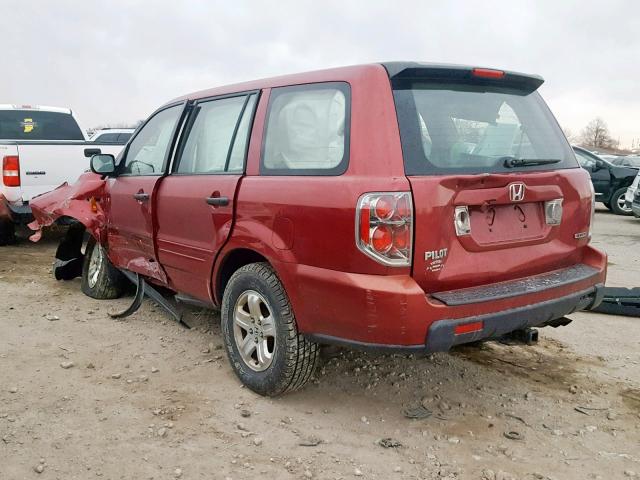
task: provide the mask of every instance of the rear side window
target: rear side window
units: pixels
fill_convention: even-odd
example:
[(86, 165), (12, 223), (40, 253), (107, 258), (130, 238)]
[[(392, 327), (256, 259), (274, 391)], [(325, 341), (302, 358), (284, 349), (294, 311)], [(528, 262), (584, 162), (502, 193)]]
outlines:
[(85, 140), (81, 130), (71, 114), (33, 110), (0, 110), (0, 140)]
[(133, 133), (120, 133), (118, 136), (118, 142), (124, 144), (131, 138), (132, 134)]
[(459, 173), (512, 172), (519, 168), (506, 168), (505, 159), (548, 160), (557, 160), (557, 163), (536, 166), (519, 167), (528, 171), (577, 167), (572, 152), (555, 120), (537, 92), (523, 92), (513, 89), (505, 89), (476, 85), (450, 85), (427, 82), (416, 82), (394, 86), (394, 96), (401, 134), (406, 174), (413, 175)]
[(187, 138), (182, 149), (178, 165), (175, 171), (182, 174), (202, 174), (235, 173), (242, 172), (244, 168), (244, 161), (249, 127), (256, 95), (252, 94), (207, 101), (196, 104), (191, 114), (190, 125)]
[(277, 88), (271, 91), (260, 172), (267, 175), (339, 175), (345, 172), (348, 163), (350, 112), (350, 91), (348, 83), (334, 82)]

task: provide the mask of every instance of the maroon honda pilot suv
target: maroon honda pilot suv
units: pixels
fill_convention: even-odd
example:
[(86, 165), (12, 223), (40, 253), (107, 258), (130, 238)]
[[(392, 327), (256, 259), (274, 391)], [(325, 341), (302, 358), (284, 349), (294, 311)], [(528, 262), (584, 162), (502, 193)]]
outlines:
[[(580, 168), (564, 135), (537, 91), (543, 81), (539, 76), (492, 69), (420, 63), (384, 63), (310, 72), (216, 88), (180, 97), (161, 107), (137, 130), (118, 159), (100, 154), (91, 159), (92, 170), (76, 182), (33, 200), (36, 230), (60, 217), (74, 218), (74, 253), (59, 263), (81, 262), (82, 290), (95, 299), (121, 296), (128, 278), (175, 293), (180, 299), (219, 308), (225, 344), (233, 370), (245, 385), (263, 395), (277, 395), (303, 386), (312, 375), (319, 358), (319, 344), (333, 344), (384, 351), (419, 352), (446, 351), (455, 345), (493, 338), (532, 327), (566, 325), (566, 314), (598, 305), (606, 275), (606, 256), (589, 245), (595, 200), (588, 174)], [(90, 239), (83, 254), (81, 236), (86, 228)]]

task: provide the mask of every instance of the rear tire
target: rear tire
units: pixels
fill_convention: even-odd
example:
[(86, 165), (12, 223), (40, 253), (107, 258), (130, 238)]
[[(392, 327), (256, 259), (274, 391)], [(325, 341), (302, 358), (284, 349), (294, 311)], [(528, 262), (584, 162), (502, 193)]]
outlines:
[(0, 220), (0, 246), (4, 246), (14, 244), (16, 241), (15, 228), (15, 224), (10, 220)]
[(612, 208), (611, 204), (607, 202), (603, 202), (603, 204), (610, 212), (612, 209)]
[(126, 279), (122, 273), (112, 265), (103, 248), (96, 242), (95, 238), (90, 237), (86, 249), (84, 257), (81, 288), (83, 293), (92, 298), (99, 299), (114, 299), (120, 297), (123, 293), (127, 285)]
[(624, 187), (615, 191), (612, 196), (610, 201), (611, 207), (612, 212), (619, 215), (629, 216), (633, 214), (632, 209), (625, 206), (625, 195), (628, 187)]
[(298, 333), (295, 317), (284, 288), (272, 267), (266, 263), (254, 263), (243, 266), (232, 275), (224, 291), (221, 310), (221, 319), (224, 342), (230, 362), (235, 373), (243, 384), (260, 395), (275, 396), (299, 389), (309, 381), (319, 360), (319, 346)]

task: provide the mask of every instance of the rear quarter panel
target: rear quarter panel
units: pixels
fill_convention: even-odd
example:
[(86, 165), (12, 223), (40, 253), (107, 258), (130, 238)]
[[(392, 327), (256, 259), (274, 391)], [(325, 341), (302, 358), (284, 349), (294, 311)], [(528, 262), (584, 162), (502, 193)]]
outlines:
[[(387, 74), (382, 66), (362, 67), (346, 77), (313, 78), (313, 82), (332, 81), (348, 82), (351, 89), (351, 131), (348, 169), (344, 174), (337, 176), (268, 176), (258, 174), (265, 119), (270, 90), (263, 91), (257, 112), (250, 144), (246, 175), (241, 181), (236, 200), (236, 216), (232, 234), (217, 263), (217, 269), (227, 253), (238, 248), (249, 248), (262, 254), (272, 262), (282, 264), (298, 264), (354, 273), (388, 274), (390, 268), (377, 263), (357, 250), (355, 239), (355, 209), (358, 198), (365, 192), (409, 190), (409, 182), (405, 176), (394, 104)], [(297, 288), (295, 277), (289, 278), (286, 272), (279, 272), (290, 296), (295, 296)], [(409, 274), (410, 268), (393, 268), (393, 274)]]

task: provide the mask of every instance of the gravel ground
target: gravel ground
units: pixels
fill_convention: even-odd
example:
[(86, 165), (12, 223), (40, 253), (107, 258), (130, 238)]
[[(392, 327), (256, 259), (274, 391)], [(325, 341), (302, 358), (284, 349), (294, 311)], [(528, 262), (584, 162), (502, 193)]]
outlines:
[[(57, 282), (51, 276), (51, 263), (59, 235), (51, 231), (39, 245), (26, 242), (0, 251), (0, 479), (252, 479), (258, 477), (269, 479), (546, 479), (567, 480), (640, 478), (640, 319), (585, 313), (574, 314), (568, 328), (542, 329), (539, 343), (531, 347), (490, 343), (429, 356), (379, 356), (329, 349), (314, 381), (303, 391), (276, 399), (262, 398), (241, 387), (228, 365), (221, 343), (218, 313), (190, 309), (187, 321), (197, 328), (185, 331), (147, 300), (139, 313), (120, 322), (107, 317), (108, 309), (124, 307), (131, 299), (108, 302), (95, 301), (81, 294), (79, 281)], [(617, 217), (601, 209), (596, 216), (595, 244), (610, 254), (609, 284), (615, 286), (640, 285), (640, 219)], [(423, 405), (428, 418), (408, 420), (403, 412)]]

